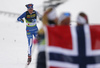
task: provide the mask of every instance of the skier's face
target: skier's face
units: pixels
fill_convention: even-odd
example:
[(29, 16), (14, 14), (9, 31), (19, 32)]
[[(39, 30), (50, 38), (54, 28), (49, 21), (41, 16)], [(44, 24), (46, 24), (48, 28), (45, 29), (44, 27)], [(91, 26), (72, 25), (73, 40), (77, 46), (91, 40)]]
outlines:
[(31, 9), (28, 9), (28, 11), (31, 15), (33, 11), (33, 8), (29, 8)]

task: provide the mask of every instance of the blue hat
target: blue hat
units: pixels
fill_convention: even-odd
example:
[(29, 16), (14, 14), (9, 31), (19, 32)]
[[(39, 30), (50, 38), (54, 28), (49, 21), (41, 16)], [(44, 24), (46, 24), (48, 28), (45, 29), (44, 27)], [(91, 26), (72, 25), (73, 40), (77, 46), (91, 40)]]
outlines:
[(28, 4), (26, 5), (25, 5), (28, 9), (33, 8), (33, 4)]

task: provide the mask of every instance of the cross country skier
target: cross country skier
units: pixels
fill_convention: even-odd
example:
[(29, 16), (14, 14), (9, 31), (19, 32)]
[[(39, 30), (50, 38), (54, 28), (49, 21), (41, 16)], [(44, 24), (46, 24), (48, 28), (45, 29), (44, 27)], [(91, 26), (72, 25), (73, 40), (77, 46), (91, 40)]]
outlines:
[(27, 11), (22, 14), (22, 15), (17, 18), (17, 21), (20, 21), (21, 23), (25, 23), (24, 22), (23, 18), (25, 18), (26, 22), (26, 29), (28, 41), (28, 61), (27, 59), (28, 65), (29, 65), (31, 61), (31, 52), (32, 48), (33, 36), (33, 34), (36, 39), (37, 37), (38, 28), (36, 24), (37, 16), (40, 18), (42, 17), (37, 11), (33, 10), (33, 4), (28, 4), (24, 6), (28, 7), (27, 8)]

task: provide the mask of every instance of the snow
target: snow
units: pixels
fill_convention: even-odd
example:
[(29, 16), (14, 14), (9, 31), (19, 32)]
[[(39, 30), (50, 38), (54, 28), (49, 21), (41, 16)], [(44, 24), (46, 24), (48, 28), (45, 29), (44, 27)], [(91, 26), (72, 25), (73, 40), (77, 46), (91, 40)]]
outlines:
[(37, 7), (40, 5), (41, 6), (44, 0), (38, 0), (40, 1), (36, 0), (0, 0), (0, 10), (12, 12), (19, 13), (23, 13), (26, 9), (25, 5), (29, 3), (33, 3), (34, 5), (34, 9), (41, 9)]
[[(85, 12), (88, 16), (90, 25), (91, 24), (100, 24), (100, 18), (99, 20), (100, 15), (99, 11), (100, 13), (100, 7), (99, 9), (100, 3), (99, 5), (100, 1), (100, 0), (66, 0), (68, 1), (58, 7), (57, 10), (58, 17), (62, 12), (70, 12), (71, 13), (71, 17), (72, 21), (76, 21), (77, 16), (79, 13), (80, 12)], [(44, 6), (43, 2), (47, 0), (0, 0), (0, 10), (2, 11), (6, 11), (18, 13), (22, 14), (23, 12), (27, 10), (25, 6), (25, 5), (29, 3), (33, 3), (34, 5), (34, 9), (36, 10), (41, 14), (43, 14), (43, 4)]]
[[(0, 28), (0, 62), (1, 60), (0, 64), (0, 68), (25, 68), (26, 63), (27, 61), (27, 57), (28, 43), (27, 41), (25, 27), (26, 29), (25, 25), (27, 25), (19, 22), (16, 22), (16, 18), (10, 17), (10, 18), (6, 16), (2, 15), (0, 15), (0, 25), (1, 23)], [(38, 52), (37, 50), (37, 46), (35, 46), (33, 53), (32, 62), (28, 68), (35, 68), (36, 66), (37, 52)]]

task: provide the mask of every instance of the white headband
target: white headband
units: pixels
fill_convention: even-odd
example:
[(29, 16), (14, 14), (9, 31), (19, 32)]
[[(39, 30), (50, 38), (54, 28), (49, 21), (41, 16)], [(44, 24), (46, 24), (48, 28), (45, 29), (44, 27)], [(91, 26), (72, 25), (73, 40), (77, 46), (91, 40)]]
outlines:
[(51, 12), (48, 14), (48, 18), (49, 20), (53, 20), (57, 18), (56, 15), (56, 10), (53, 8)]
[(66, 18), (71, 16), (67, 16), (63, 14), (65, 13), (61, 14), (61, 15), (58, 20), (58, 24), (62, 23), (60, 22), (62, 21)]
[(86, 19), (84, 17), (80, 16), (78, 16), (77, 21), (79, 24), (86, 24)]

